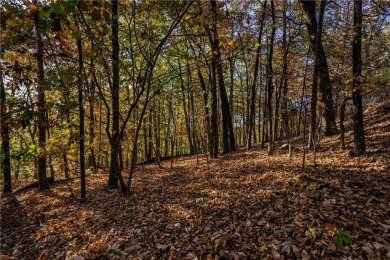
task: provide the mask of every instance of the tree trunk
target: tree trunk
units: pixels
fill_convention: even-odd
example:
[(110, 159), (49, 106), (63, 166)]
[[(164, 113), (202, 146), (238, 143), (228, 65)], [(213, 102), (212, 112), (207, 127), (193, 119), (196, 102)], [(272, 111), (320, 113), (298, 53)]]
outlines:
[[(324, 127), (323, 127), (325, 135), (332, 135), (337, 133), (336, 118), (334, 111), (334, 105), (331, 85), (328, 66), (326, 55), (321, 41), (321, 39), (317, 45), (316, 41), (316, 37), (318, 29), (318, 25), (317, 25), (315, 1), (300, 0), (300, 2), (306, 15), (306, 24), (312, 49), (314, 50), (318, 59), (319, 75), (318, 74), (319, 82), (319, 89), (322, 95), (321, 98), (321, 102), (325, 110), (323, 114), (324, 120)], [(320, 15), (324, 10), (320, 11)], [(323, 10), (325, 7), (326, 2), (324, 5)]]
[[(319, 15), (319, 19), (315, 32), (316, 30), (314, 45), (315, 62), (314, 65), (313, 79), (311, 91), (312, 91), (311, 102), (311, 116), (310, 127), (309, 142), (308, 144), (310, 148), (314, 146), (315, 138), (315, 134), (317, 127), (317, 96), (318, 82), (320, 75), (320, 70), (324, 57), (321, 56), (320, 51), (322, 47), (321, 43), (322, 25), (325, 8), (325, 4), (326, 4), (325, 0), (321, 0)], [(314, 19), (315, 17), (315, 5), (314, 7)]]
[[(216, 70), (217, 62), (217, 56), (214, 51), (212, 52), (211, 69), (210, 89), (211, 97), (211, 119), (210, 124), (211, 132), (210, 137), (211, 135), (210, 150), (210, 158), (218, 158), (219, 143), (218, 122), (218, 105), (217, 98), (218, 100), (217, 89), (217, 74)], [(211, 45), (213, 50), (214, 42), (213, 36), (210, 34), (213, 32), (208, 32)], [(212, 27), (217, 27), (214, 23)]]
[(218, 83), (221, 102), (222, 117), (223, 145), (223, 153), (227, 153), (236, 150), (235, 138), (234, 136), (232, 120), (229, 103), (227, 95), (226, 90), (224, 79), (221, 56), (217, 23), (218, 10), (216, 0), (210, 0), (211, 7), (211, 11), (213, 15), (213, 23), (212, 27), (210, 41), (211, 39), (211, 46), (213, 58), (216, 66), (218, 77)]
[(281, 135), (285, 137), (290, 137), (290, 130), (288, 122), (288, 66), (288, 59), (287, 61), (288, 55), (290, 42), (291, 41), (287, 42), (287, 14), (286, 16), (287, 10), (287, 1), (285, 0), (283, 2), (283, 24), (282, 47), (284, 52), (283, 55), (283, 64), (281, 80), (282, 91), (281, 112)]
[(352, 154), (356, 156), (364, 155), (366, 152), (365, 137), (363, 115), (362, 97), (361, 70), (361, 60), (362, 38), (362, 20), (363, 16), (362, 11), (362, 0), (354, 0), (354, 26), (353, 49), (353, 94), (352, 96), (354, 108), (354, 144)]
[[(36, 36), (36, 48), (37, 56), (36, 54), (37, 76), (37, 89), (38, 103), (37, 101), (38, 109), (38, 145), (40, 150), (38, 156), (38, 175), (39, 189), (44, 190), (49, 189), (49, 184), (47, 180), (47, 176), (46, 169), (47, 171), (46, 154), (46, 129), (47, 125), (46, 118), (46, 106), (45, 95), (43, 87), (45, 79), (44, 78), (43, 51), (43, 43), (41, 33), (41, 21), (39, 15), (39, 10), (34, 15), (34, 20)], [(38, 5), (38, 2), (35, 0), (33, 4)]]
[(256, 89), (258, 73), (259, 69), (260, 59), (261, 43), (263, 30), (263, 26), (265, 17), (265, 12), (266, 2), (268, 1), (264, 1), (260, 23), (259, 35), (258, 36), (257, 43), (258, 45), (256, 51), (256, 53), (253, 82), (251, 88), (250, 104), (248, 121), (247, 124), (247, 150), (250, 150), (252, 145), (252, 134), (255, 127), (255, 107)]
[(345, 139), (344, 135), (345, 131), (344, 123), (345, 115), (345, 110), (347, 102), (347, 101), (351, 99), (351, 98), (346, 97), (348, 98), (344, 98), (344, 99), (341, 104), (339, 113), (340, 127), (340, 149), (343, 150), (345, 149)]
[(190, 121), (188, 113), (186, 100), (185, 89), (184, 81), (182, 71), (181, 62), (180, 64), (180, 59), (178, 59), (179, 73), (180, 82), (182, 98), (183, 107), (185, 123), (186, 125), (186, 129), (187, 137), (189, 142), (190, 148), (190, 155), (192, 155), (194, 151), (193, 146), (193, 141), (191, 136), (191, 132)]
[(97, 164), (96, 160), (94, 144), (95, 140), (95, 117), (94, 113), (95, 105), (95, 85), (93, 81), (89, 84), (88, 94), (89, 108), (89, 123), (88, 127), (89, 131), (89, 150), (88, 163), (89, 167), (92, 167), (94, 173), (98, 172), (97, 171)]
[(78, 76), (77, 74), (78, 82), (78, 94), (79, 116), (79, 152), (80, 174), (80, 198), (83, 203), (86, 198), (86, 181), (85, 158), (85, 143), (84, 136), (85, 138), (84, 129), (84, 113), (85, 113), (83, 105), (83, 64), (82, 47), (82, 43), (81, 38), (77, 39), (78, 59)]
[(126, 188), (120, 168), (119, 158), (120, 154), (121, 137), (119, 131), (120, 112), (119, 101), (119, 39), (118, 33), (119, 29), (118, 14), (118, 0), (111, 0), (112, 8), (112, 67), (113, 79), (111, 92), (112, 96), (111, 107), (112, 105), (112, 126), (110, 142), (111, 146), (111, 160), (110, 165), (108, 187), (111, 188), (118, 188), (118, 179), (121, 186), (122, 191), (126, 193)]
[(208, 147), (208, 151), (211, 152), (212, 148), (212, 146), (210, 145), (212, 141), (211, 140), (212, 138), (210, 130), (210, 119), (208, 101), (208, 89), (207, 91), (205, 80), (201, 72), (200, 68), (198, 68), (197, 71), (200, 82), (200, 85), (202, 89), (203, 93), (203, 98), (205, 114), (206, 131), (207, 135)]
[(273, 84), (273, 70), (272, 66), (274, 41), (276, 29), (275, 18), (275, 13), (274, 2), (275, 1), (271, 0), (271, 5), (272, 27), (270, 40), (268, 57), (267, 72), (267, 93), (268, 97), (267, 106), (268, 128), (268, 155), (272, 155), (273, 153), (273, 126), (272, 103), (272, 99), (274, 87)]
[(1, 126), (1, 137), (2, 141), (1, 152), (0, 157), (1, 155), (1, 160), (2, 170), (4, 178), (3, 192), (12, 192), (11, 164), (10, 157), (10, 141), (9, 130), (7, 110), (6, 103), (6, 95), (3, 77), (3, 63), (0, 66), (0, 96), (1, 112), (0, 116)]

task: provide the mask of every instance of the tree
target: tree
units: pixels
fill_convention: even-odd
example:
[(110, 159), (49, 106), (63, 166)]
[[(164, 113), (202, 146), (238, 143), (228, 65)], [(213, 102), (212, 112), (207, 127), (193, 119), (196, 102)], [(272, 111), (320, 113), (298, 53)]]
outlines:
[(251, 87), (250, 100), (249, 115), (247, 125), (247, 150), (251, 149), (252, 143), (252, 135), (254, 131), (253, 131), (255, 127), (255, 114), (256, 92), (257, 80), (259, 72), (260, 58), (261, 44), (262, 40), (263, 28), (265, 18), (266, 10), (265, 11), (267, 1), (264, 1), (263, 4), (262, 12), (259, 27), (259, 32), (257, 40), (256, 56), (255, 61), (253, 81)]
[[(282, 16), (283, 23), (282, 28), (283, 26), (282, 44), (283, 54), (283, 58), (282, 62), (283, 64), (281, 77), (280, 81), (280, 88), (282, 92), (281, 111), (281, 119), (282, 117), (281, 126), (281, 135), (286, 137), (290, 137), (290, 128), (288, 122), (289, 122), (288, 113), (288, 56), (291, 39), (291, 37), (288, 42), (287, 39), (287, 1), (283, 0), (283, 18)], [(277, 129), (274, 130), (277, 131)]]
[(126, 188), (121, 171), (119, 163), (119, 154), (121, 142), (120, 130), (119, 125), (120, 116), (119, 99), (119, 55), (119, 29), (118, 4), (118, 0), (111, 0), (112, 16), (112, 34), (111, 38), (112, 42), (112, 79), (111, 93), (112, 97), (111, 101), (112, 111), (112, 126), (111, 133), (106, 133), (109, 135), (109, 139), (111, 146), (111, 154), (109, 175), (108, 186), (110, 188), (118, 188), (118, 178), (120, 182), (122, 190), (125, 192)]
[[(211, 138), (210, 147), (211, 147), (210, 154), (211, 158), (217, 158), (219, 151), (219, 143), (218, 120), (218, 107), (217, 84), (217, 71), (218, 53), (216, 50), (217, 45), (216, 40), (217, 21), (216, 20), (217, 18), (214, 14), (212, 23), (211, 28), (206, 27), (206, 31), (207, 31), (211, 47), (212, 54), (211, 61), (210, 85), (211, 101), (211, 115), (210, 128), (211, 132), (210, 134)], [(213, 9), (213, 13), (216, 13), (216, 2), (211, 0), (210, 3)], [(224, 140), (226, 141), (226, 135)]]
[(0, 113), (1, 129), (1, 135), (2, 143), (0, 157), (1, 155), (1, 161), (2, 169), (4, 180), (3, 192), (12, 192), (11, 166), (10, 155), (10, 146), (9, 123), (9, 118), (7, 114), (6, 99), (6, 95), (3, 77), (3, 63), (0, 66), (0, 99), (1, 109)]
[(353, 40), (353, 92), (352, 96), (354, 108), (354, 144), (352, 154), (358, 156), (365, 154), (366, 150), (365, 141), (363, 114), (362, 97), (361, 66), (362, 32), (362, 20), (363, 16), (362, 11), (362, 0), (354, 0), (354, 17)]
[(80, 169), (80, 188), (81, 186), (80, 196), (82, 203), (86, 198), (86, 180), (85, 157), (85, 144), (84, 121), (84, 115), (85, 113), (83, 105), (83, 62), (82, 41), (80, 37), (77, 39), (78, 61), (78, 72), (77, 76), (78, 92), (79, 118), (79, 153), (80, 159), (79, 157)]
[(273, 127), (273, 113), (272, 104), (274, 87), (273, 82), (273, 59), (274, 41), (276, 30), (275, 17), (275, 11), (274, 2), (275, 1), (271, 0), (271, 10), (272, 26), (270, 38), (268, 55), (267, 60), (268, 58), (267, 65), (267, 114), (268, 120), (267, 118), (268, 130), (267, 132), (268, 136), (268, 155), (273, 155), (273, 142), (274, 138)]
[(314, 50), (315, 59), (314, 66), (313, 79), (311, 91), (311, 115), (310, 128), (309, 143), (309, 147), (313, 147), (315, 142), (315, 135), (317, 127), (317, 92), (319, 77), (321, 61), (320, 51), (321, 47), (321, 43), (322, 29), (323, 19), (325, 8), (325, 0), (321, 0), (321, 3), (319, 13), (319, 17), (317, 26), (316, 30)]
[(218, 9), (216, 1), (211, 0), (210, 3), (213, 20), (212, 28), (210, 32), (210, 39), (212, 54), (212, 58), (215, 64), (218, 77), (218, 83), (221, 102), (222, 119), (223, 143), (223, 153), (227, 153), (236, 150), (235, 138), (234, 135), (230, 107), (226, 91), (224, 80), (224, 75), (222, 65), (220, 43), (220, 38), (219, 38), (217, 22), (218, 18)]
[[(317, 23), (316, 14), (316, 2), (309, 0), (300, 0), (300, 2), (306, 15), (305, 20), (307, 29), (312, 50), (315, 51), (316, 59), (318, 59), (318, 67), (319, 89), (322, 95), (321, 100), (324, 110), (323, 116), (324, 118), (324, 131), (325, 135), (332, 135), (337, 133), (337, 128), (335, 118), (334, 106), (331, 83), (330, 79), (329, 72), (328, 64), (324, 48), (321, 41), (319, 41), (317, 46), (316, 41), (319, 27)], [(326, 4), (321, 2), (321, 5)], [(320, 13), (321, 16), (321, 10)]]
[(45, 190), (49, 188), (49, 184), (47, 179), (46, 170), (47, 166), (46, 161), (46, 129), (47, 125), (46, 118), (46, 105), (44, 88), (45, 80), (44, 74), (43, 53), (43, 44), (41, 32), (42, 28), (41, 25), (41, 21), (38, 4), (37, 0), (34, 0), (34, 4), (36, 8), (34, 16), (34, 20), (36, 41), (36, 61), (37, 83), (37, 92), (38, 120), (38, 139), (39, 149), (38, 160), (38, 172), (39, 190)]

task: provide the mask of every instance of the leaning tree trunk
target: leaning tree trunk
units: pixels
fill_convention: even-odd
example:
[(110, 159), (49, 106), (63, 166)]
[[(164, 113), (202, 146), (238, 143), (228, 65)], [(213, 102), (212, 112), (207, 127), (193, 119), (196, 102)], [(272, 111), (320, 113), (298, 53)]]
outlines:
[(306, 25), (308, 32), (311, 46), (312, 50), (316, 50), (316, 57), (318, 57), (319, 62), (318, 67), (319, 65), (319, 89), (321, 93), (321, 102), (325, 110), (323, 114), (324, 132), (325, 135), (332, 135), (337, 133), (336, 118), (334, 110), (334, 105), (331, 85), (328, 66), (326, 55), (321, 40), (316, 49), (316, 37), (318, 28), (316, 16), (316, 2), (314, 1), (300, 0), (300, 2), (306, 15)]
[(361, 59), (362, 37), (362, 0), (354, 0), (354, 26), (353, 49), (353, 94), (352, 96), (354, 108), (354, 138), (353, 155), (358, 156), (365, 154), (366, 150), (365, 141), (364, 125), (363, 118), (362, 94), (361, 73)]
[[(38, 109), (38, 144), (40, 151), (38, 155), (38, 181), (40, 190), (45, 190), (49, 188), (49, 184), (47, 178), (46, 171), (47, 167), (45, 151), (46, 147), (46, 106), (45, 95), (43, 87), (44, 81), (45, 81), (44, 76), (43, 53), (43, 43), (41, 33), (41, 20), (39, 16), (39, 10), (34, 15), (34, 21), (36, 36), (36, 48), (37, 56), (36, 54), (37, 74), (37, 89), (38, 103), (37, 101)], [(38, 5), (38, 1), (34, 1), (34, 5)]]

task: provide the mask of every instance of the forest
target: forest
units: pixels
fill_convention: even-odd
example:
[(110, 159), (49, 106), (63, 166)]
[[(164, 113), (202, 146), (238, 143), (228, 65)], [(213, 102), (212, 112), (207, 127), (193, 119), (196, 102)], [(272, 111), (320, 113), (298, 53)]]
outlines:
[(1, 203), (0, 258), (5, 259), (349, 259), (390, 259), (390, 2), (385, 0), (224, 0), (5, 0), (0, 3), (1, 43), (0, 47)]

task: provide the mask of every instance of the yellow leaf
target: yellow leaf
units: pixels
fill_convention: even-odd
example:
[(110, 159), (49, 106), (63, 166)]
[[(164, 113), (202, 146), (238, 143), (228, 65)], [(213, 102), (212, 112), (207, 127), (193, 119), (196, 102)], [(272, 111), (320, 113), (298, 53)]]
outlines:
[(258, 250), (262, 253), (266, 253), (268, 250), (267, 246), (263, 245), (259, 247)]
[(33, 15), (38, 11), (38, 7), (35, 5), (31, 5), (29, 8), (29, 10), (31, 14), (32, 15)]
[(336, 245), (333, 243), (329, 243), (327, 247), (327, 249), (331, 251), (335, 251), (336, 249)]
[(330, 234), (331, 235), (333, 235), (337, 230), (336, 226), (332, 224), (328, 223), (325, 223), (325, 227), (328, 231)]

